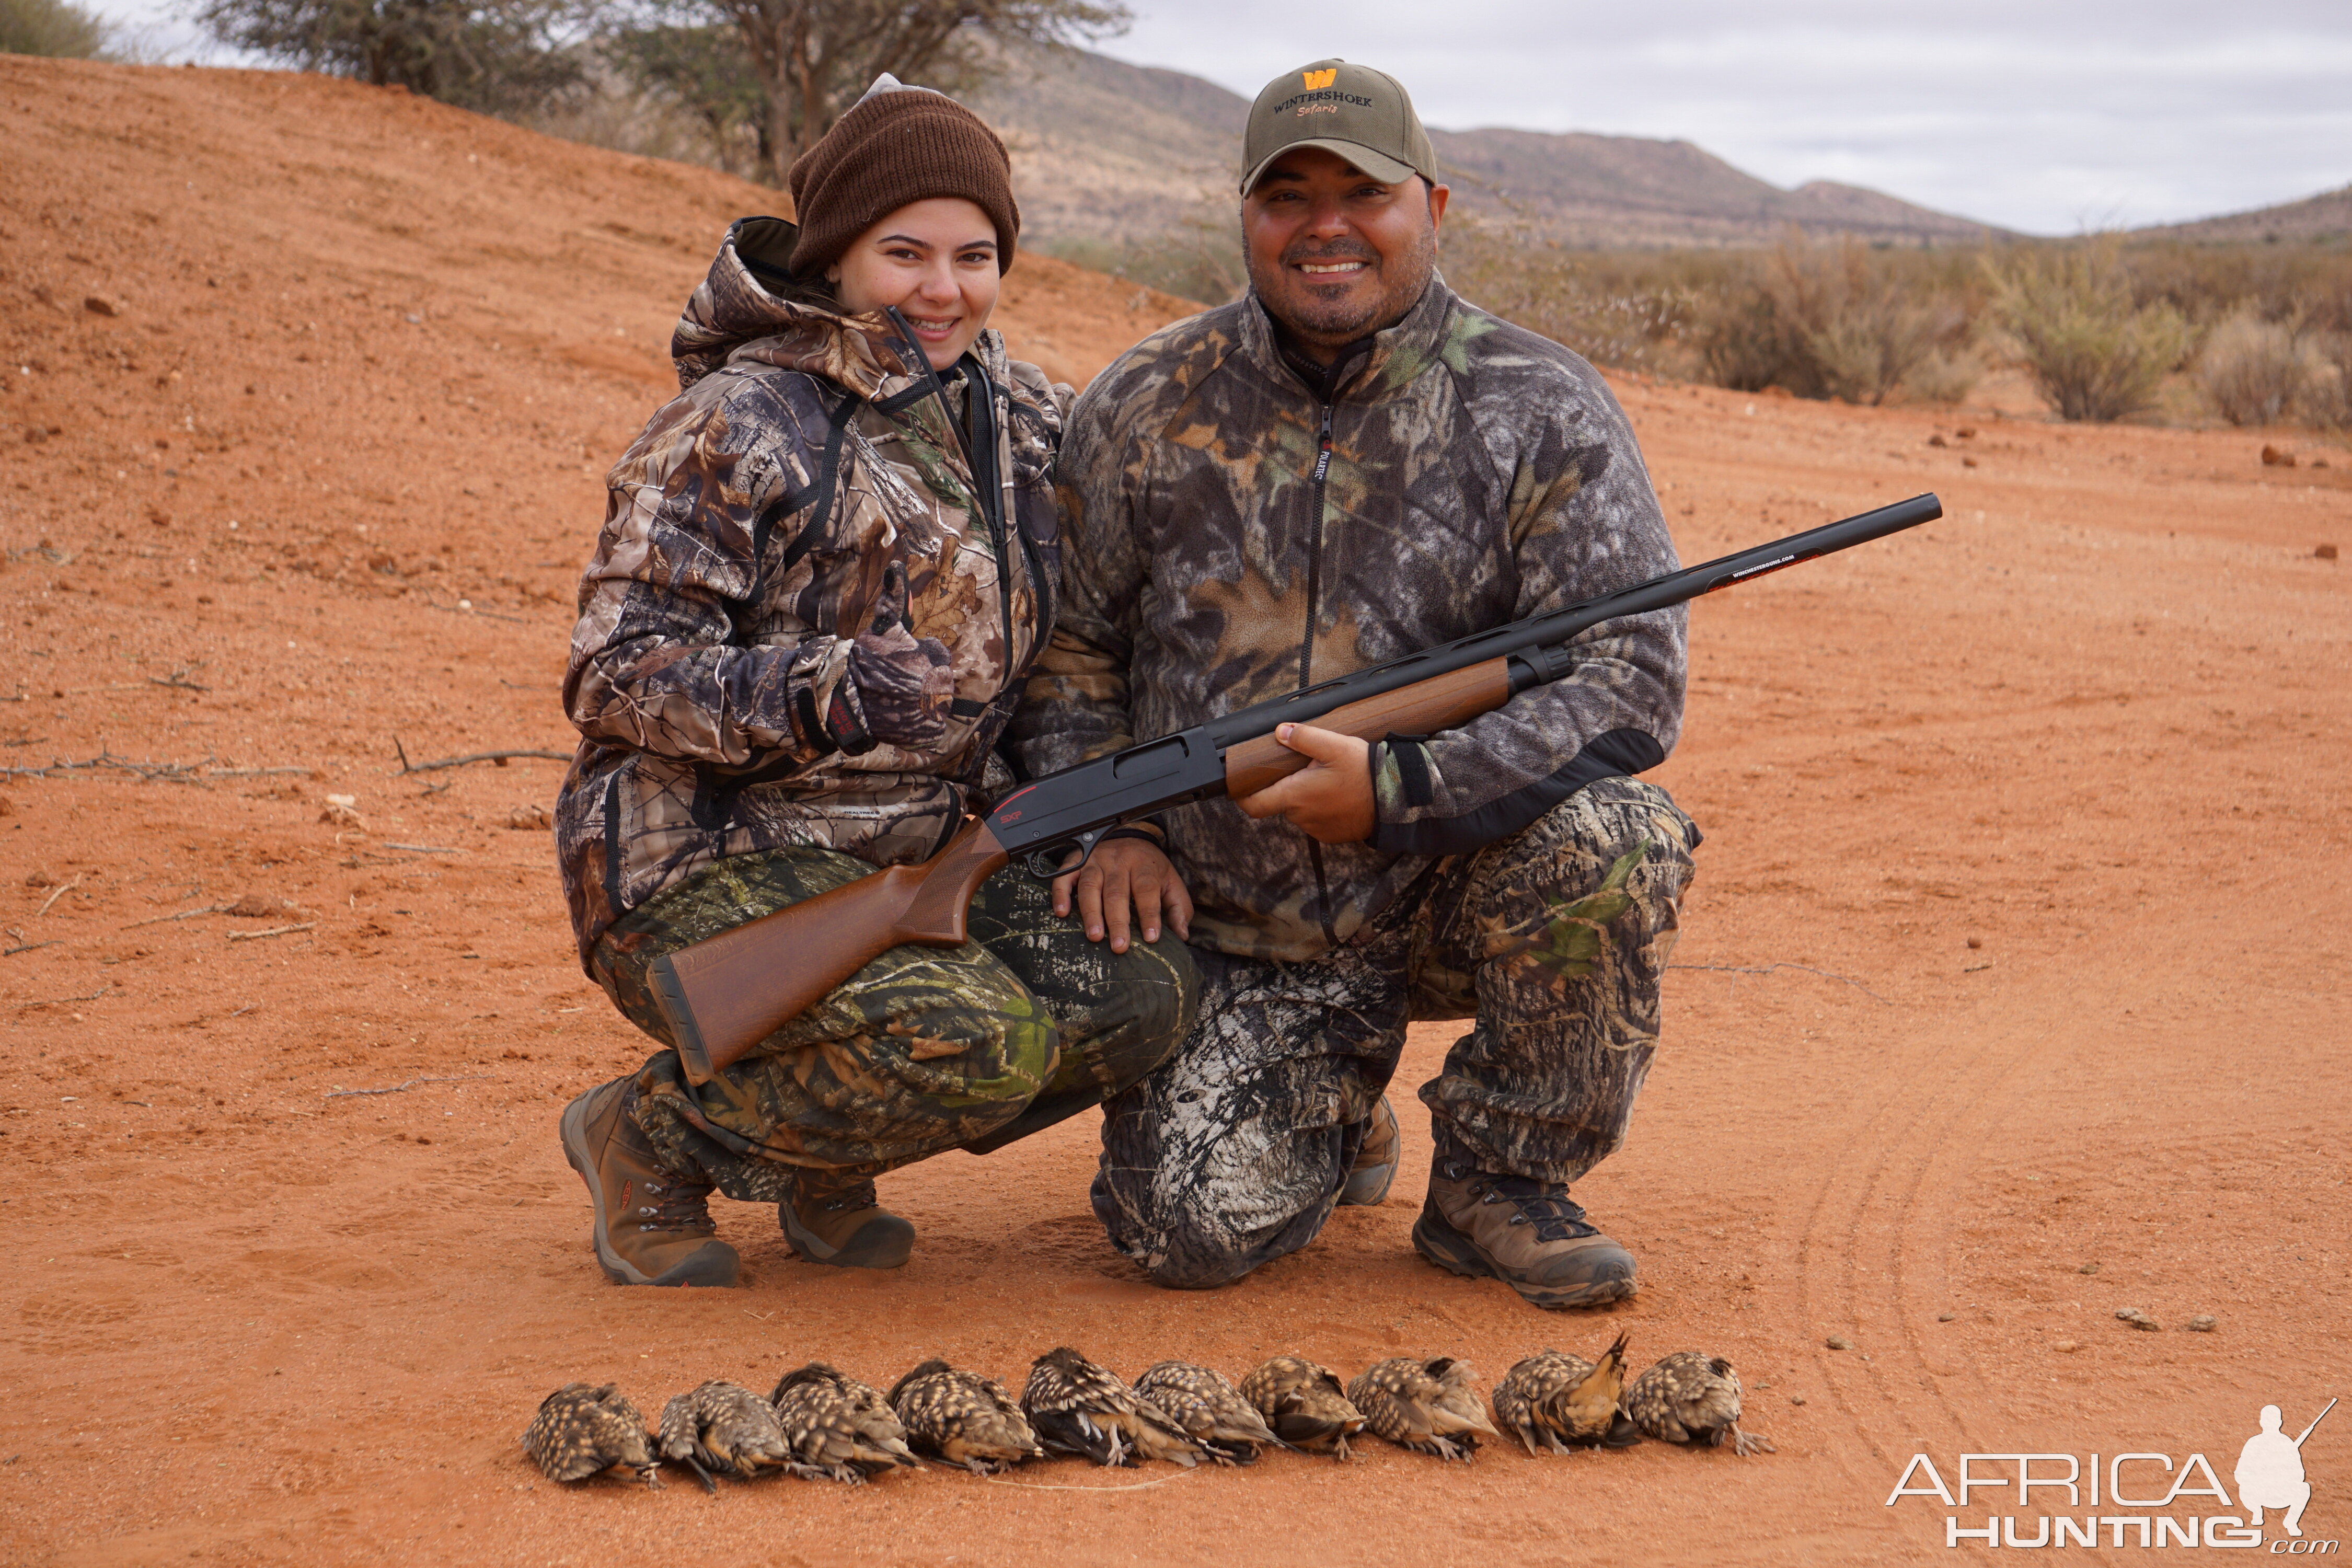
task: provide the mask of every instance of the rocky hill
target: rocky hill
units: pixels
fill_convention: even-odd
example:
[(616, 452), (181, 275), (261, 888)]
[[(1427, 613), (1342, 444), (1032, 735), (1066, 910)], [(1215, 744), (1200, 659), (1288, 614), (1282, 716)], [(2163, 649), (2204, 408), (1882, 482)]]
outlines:
[(2159, 226), (2135, 232), (2138, 237), (2224, 243), (2235, 242), (2313, 241), (2352, 237), (2352, 184), (2298, 201), (2178, 225)]
[[(1479, 128), (1431, 132), (1461, 209), (1484, 217), (1517, 217), (1547, 237), (1573, 246), (1736, 246), (1769, 243), (1791, 225), (1815, 234), (1843, 233), (1896, 244), (1969, 243), (1999, 231), (1865, 189), (1817, 182), (1790, 192), (1749, 174), (1687, 142)], [(1177, 71), (1136, 67), (1086, 51), (1008, 53), (992, 82), (966, 97), (1009, 136), (1026, 222), (1039, 237), (1117, 241), (1228, 220), (1248, 101), (1220, 86)]]

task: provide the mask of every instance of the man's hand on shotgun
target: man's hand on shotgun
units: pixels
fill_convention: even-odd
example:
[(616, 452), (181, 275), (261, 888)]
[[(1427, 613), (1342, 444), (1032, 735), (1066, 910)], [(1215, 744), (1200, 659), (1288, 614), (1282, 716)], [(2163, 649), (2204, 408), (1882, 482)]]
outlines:
[(1278, 815), (1316, 840), (1328, 844), (1361, 842), (1370, 837), (1376, 825), (1376, 802), (1369, 766), (1369, 743), (1361, 739), (1301, 722), (1279, 726), (1276, 738), (1288, 749), (1310, 759), (1306, 768), (1235, 802), (1245, 814), (1257, 820)]

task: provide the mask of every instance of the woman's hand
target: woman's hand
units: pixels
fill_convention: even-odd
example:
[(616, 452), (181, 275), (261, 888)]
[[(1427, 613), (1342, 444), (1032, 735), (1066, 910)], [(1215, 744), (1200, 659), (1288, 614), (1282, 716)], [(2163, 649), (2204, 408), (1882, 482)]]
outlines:
[(1188, 937), (1193, 905), (1181, 877), (1160, 847), (1140, 838), (1127, 837), (1102, 842), (1082, 868), (1056, 878), (1052, 886), (1055, 914), (1067, 917), (1075, 906), (1090, 942), (1108, 939), (1112, 952), (1124, 953), (1130, 946), (1130, 931), (1139, 929), (1143, 942), (1157, 942), (1164, 922), (1180, 939)]
[(1253, 819), (1279, 815), (1313, 838), (1322, 843), (1352, 843), (1369, 839), (1376, 825), (1376, 803), (1370, 773), (1369, 743), (1361, 739), (1295, 722), (1277, 727), (1275, 738), (1288, 749), (1312, 759), (1306, 768), (1235, 802)]

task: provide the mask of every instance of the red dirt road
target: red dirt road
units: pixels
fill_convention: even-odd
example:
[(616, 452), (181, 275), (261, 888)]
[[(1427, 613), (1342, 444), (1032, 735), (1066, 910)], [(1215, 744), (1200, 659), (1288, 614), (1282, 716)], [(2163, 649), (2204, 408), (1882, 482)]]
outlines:
[[(1628, 1144), (1579, 1194), (1643, 1258), (1643, 1294), (1614, 1313), (1553, 1317), (1420, 1263), (1406, 1240), (1427, 1167), (1426, 1123), (1411, 1101), (1454, 1030), (1418, 1027), (1398, 1081), (1410, 1154), (1387, 1206), (1342, 1213), (1317, 1246), (1215, 1294), (1161, 1293), (1107, 1250), (1086, 1209), (1093, 1128), (1078, 1122), (984, 1161), (951, 1154), (884, 1182), (920, 1237), (903, 1272), (856, 1276), (796, 1262), (763, 1210), (719, 1205), (750, 1279), (739, 1292), (629, 1292), (603, 1282), (552, 1129), (562, 1102), (645, 1051), (575, 967), (545, 833), (507, 824), (554, 793), (556, 763), (399, 773), (397, 759), (570, 746), (556, 699), (573, 577), (601, 512), (600, 472), (664, 393), (666, 331), (727, 219), (769, 198), (714, 175), (564, 145), (413, 100), (301, 77), (42, 63), (0, 58), (0, 765), (49, 770), (0, 780), (0, 1560), (24, 1563), (861, 1562), (1866, 1563), (1947, 1558), (1940, 1502), (1883, 1503), (1915, 1451), (1956, 1480), (1960, 1453), (2204, 1453), (2222, 1483), (2266, 1402), (2295, 1430), (2352, 1383), (2345, 1153), (2352, 595), (2318, 543), (2352, 544), (2352, 453), (2280, 432), (2305, 466), (2261, 467), (2262, 434), (2098, 429), (1623, 384), (1687, 560), (1933, 488), (1946, 521), (1698, 605), (1687, 739), (1659, 775), (1706, 829), (1656, 1067)], [(881, 1382), (935, 1353), (1018, 1381), (1032, 1356), (1066, 1341), (1129, 1373), (1166, 1354), (1242, 1371), (1282, 1350), (1354, 1370), (1392, 1352), (1466, 1355), (1487, 1379), (1544, 1344), (1590, 1351), (1623, 1328), (1640, 1364), (1683, 1347), (1731, 1356), (1774, 1456), (1669, 1450), (1444, 1465), (1373, 1443), (1354, 1467), (1281, 1454), (1242, 1472), (1033, 1466), (992, 1482), (935, 1470), (861, 1488), (551, 1486), (514, 1444), (540, 1397), (566, 1380), (618, 1381), (646, 1407), (709, 1375), (758, 1385), (814, 1356)], [(1015, 351), (1082, 375), (1178, 306), (1024, 257), (1004, 311)], [(2352, 1530), (2352, 1424), (2340, 1412), (2305, 1445), (2314, 1540)], [(2139, 1510), (1979, 1489), (1965, 1515), (2221, 1514), (2210, 1496)], [(320, 821), (330, 795), (352, 795), (365, 829)]]

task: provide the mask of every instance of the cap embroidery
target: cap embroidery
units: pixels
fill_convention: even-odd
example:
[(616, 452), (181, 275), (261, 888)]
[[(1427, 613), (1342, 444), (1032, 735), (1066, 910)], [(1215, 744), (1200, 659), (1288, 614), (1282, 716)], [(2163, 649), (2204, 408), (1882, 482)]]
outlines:
[(1337, 73), (1335, 68), (1319, 70), (1301, 71), (1304, 89), (1310, 91), (1332, 88)]

